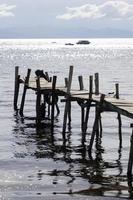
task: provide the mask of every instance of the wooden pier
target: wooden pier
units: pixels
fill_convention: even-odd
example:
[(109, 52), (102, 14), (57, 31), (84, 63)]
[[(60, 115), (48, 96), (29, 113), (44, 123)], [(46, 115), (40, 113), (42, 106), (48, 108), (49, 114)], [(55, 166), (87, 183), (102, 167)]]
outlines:
[[(133, 119), (133, 101), (122, 99), (119, 98), (119, 84), (115, 84), (115, 91), (113, 96), (102, 94), (100, 93), (99, 84), (99, 74), (97, 73), (93, 76), (89, 76), (89, 88), (87, 89), (84, 88), (83, 77), (81, 76), (78, 77), (79, 85), (79, 89), (74, 89), (76, 90), (71, 89), (73, 73), (73, 66), (70, 66), (68, 78), (64, 77), (64, 82), (62, 86), (57, 86), (57, 76), (49, 77), (47, 72), (43, 73), (42, 70), (37, 70), (35, 78), (30, 77), (31, 71), (32, 70), (28, 69), (27, 74), (25, 78), (21, 78), (19, 71), (19, 67), (15, 67), (15, 77), (14, 100), (14, 110), (21, 116), (19, 117), (24, 117), (24, 109), (26, 98), (27, 90), (31, 89), (31, 90), (35, 91), (36, 99), (36, 123), (39, 128), (42, 120), (47, 119), (46, 112), (47, 109), (48, 116), (51, 121), (51, 132), (53, 135), (55, 114), (59, 115), (60, 111), (59, 106), (59, 97), (62, 97), (61, 102), (65, 102), (63, 119), (62, 132), (63, 141), (67, 140), (66, 139), (66, 135), (67, 121), (69, 125), (71, 121), (71, 102), (73, 101), (77, 102), (81, 109), (81, 119), (82, 141), (83, 145), (86, 140), (86, 134), (87, 130), (90, 111), (90, 108), (93, 107), (95, 108), (95, 118), (92, 131), (90, 140), (88, 146), (88, 152), (90, 156), (94, 142), (95, 137), (96, 139), (96, 144), (102, 136), (102, 128), (101, 113), (106, 112), (114, 112), (118, 114), (119, 132), (119, 147), (122, 148), (122, 133), (121, 129), (122, 125), (121, 114), (127, 117)], [(130, 180), (132, 176), (133, 154), (133, 134), (132, 132), (128, 163), (127, 172), (128, 177)], [(18, 100), (20, 84), (24, 85), (23, 86), (23, 91), (21, 99), (20, 108), (18, 108)], [(133, 124), (131, 124), (131, 128), (133, 128)], [(98, 147), (97, 143), (95, 147)]]

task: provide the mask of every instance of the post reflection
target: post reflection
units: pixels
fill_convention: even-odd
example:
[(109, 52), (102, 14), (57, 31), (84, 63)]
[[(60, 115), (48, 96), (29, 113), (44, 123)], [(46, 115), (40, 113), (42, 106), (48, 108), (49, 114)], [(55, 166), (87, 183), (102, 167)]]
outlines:
[[(105, 196), (122, 197), (126, 191), (129, 193), (129, 197), (133, 197), (132, 180), (128, 180), (128, 186), (127, 183), (127, 179), (123, 173), (123, 168), (121, 162), (122, 152), (122, 148), (118, 150), (118, 159), (112, 163), (104, 161), (104, 154), (106, 150), (103, 148), (101, 138), (97, 141), (96, 146), (97, 147), (95, 151), (91, 157), (88, 156), (86, 142), (82, 143), (82, 137), (80, 132), (79, 136), (81, 139), (81, 144), (77, 146), (73, 144), (72, 139), (73, 131), (70, 125), (69, 130), (66, 134), (66, 139), (64, 142), (62, 139), (62, 135), (59, 131), (58, 122), (55, 125), (55, 131), (51, 135), (51, 126), (47, 124), (43, 124), (38, 128), (35, 124), (33, 120), (26, 119), (24, 120), (15, 115), (14, 118), (14, 124), (13, 132), (15, 144), (14, 157), (18, 158), (22, 158), (31, 157), (38, 160), (43, 159), (45, 164), (45, 159), (50, 159), (62, 165), (66, 168), (57, 168), (50, 166), (50, 170), (47, 171), (47, 175), (53, 179), (52, 184), (57, 185), (64, 176), (65, 184), (67, 188), (67, 193), (72, 194), (78, 194), (98, 196)], [(87, 183), (84, 189), (75, 189), (74, 186), (80, 177), (81, 183), (84, 179)], [(37, 173), (38, 180), (41, 180), (45, 178), (46, 174), (40, 169)], [(114, 173), (115, 171), (115, 175), (112, 175), (107, 172), (110, 168)]]

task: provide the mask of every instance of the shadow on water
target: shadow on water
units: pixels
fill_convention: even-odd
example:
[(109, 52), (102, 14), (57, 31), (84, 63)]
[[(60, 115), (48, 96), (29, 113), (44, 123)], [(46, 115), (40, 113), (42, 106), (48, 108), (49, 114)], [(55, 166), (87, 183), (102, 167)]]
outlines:
[[(51, 134), (51, 127), (49, 123), (45, 123), (41, 124), (40, 128), (36, 127), (33, 119), (27, 118), (28, 119), (20, 118), (16, 115), (14, 117), (15, 121), (15, 125), (13, 131), (14, 136), (16, 144), (20, 146), (25, 147), (26, 150), (20, 153), (18, 148), (14, 153), (14, 157), (19, 158), (32, 157), (36, 159), (51, 159), (56, 162), (62, 163), (66, 163), (69, 167), (67, 169), (63, 169), (54, 168), (46, 173), (49, 177), (53, 177), (53, 181), (52, 184), (56, 185), (61, 177), (70, 177), (66, 184), (69, 190), (65, 191), (61, 191), (53, 192), (53, 194), (75, 194), (93, 196), (100, 196), (123, 197), (133, 198), (133, 193), (132, 180), (127, 180), (126, 175), (123, 175), (123, 168), (121, 162), (122, 148), (118, 148), (118, 159), (113, 162), (107, 162), (103, 160), (104, 150), (102, 146), (101, 138), (98, 144), (99, 145), (93, 154), (93, 156), (89, 156), (87, 150), (89, 146), (85, 143), (83, 144), (81, 140), (81, 145), (76, 145), (78, 146), (72, 144), (72, 138), (73, 132), (71, 127), (69, 124), (69, 130), (66, 136), (66, 142), (62, 140), (62, 136), (58, 126), (58, 120), (55, 124), (55, 130), (53, 134)], [(80, 181), (78, 184), (78, 188), (75, 189), (73, 186), (75, 182), (80, 179), (88, 182), (84, 188), (80, 186)], [(45, 174), (40, 170), (37, 175), (39, 180), (41, 180)], [(107, 173), (107, 170), (111, 170), (116, 173), (115, 175)]]

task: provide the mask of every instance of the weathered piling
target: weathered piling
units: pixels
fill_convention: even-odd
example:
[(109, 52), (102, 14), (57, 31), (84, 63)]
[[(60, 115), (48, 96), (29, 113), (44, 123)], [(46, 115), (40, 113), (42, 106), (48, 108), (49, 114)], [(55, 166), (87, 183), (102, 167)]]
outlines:
[(91, 76), (93, 75), (89, 76), (89, 98), (91, 98), (93, 93), (93, 76)]
[(65, 139), (65, 135), (66, 127), (67, 119), (69, 107), (70, 105), (69, 101), (71, 86), (72, 82), (73, 70), (73, 66), (70, 66), (69, 73), (68, 83), (67, 88), (66, 96), (66, 100), (64, 112), (63, 125), (63, 132), (62, 130), (63, 134), (63, 139)]
[[(81, 106), (81, 130), (82, 130), (82, 133), (84, 132), (84, 118), (85, 118), (85, 108), (82, 106), (84, 103), (83, 102), (79, 102), (79, 104)], [(78, 76), (78, 81), (79, 81), (79, 89), (80, 89), (80, 91), (84, 90), (83, 77), (82, 76)], [(81, 139), (84, 140), (84, 139)], [(84, 138), (84, 137), (83, 138)]]
[(40, 88), (41, 90), (40, 85), (40, 77), (37, 77), (36, 83), (37, 87), (36, 96), (36, 120), (37, 126), (39, 126), (41, 122), (41, 93)]
[(116, 94), (114, 95), (116, 95), (116, 99), (119, 99), (119, 84), (117, 82), (115, 85)]
[(63, 80), (65, 80), (65, 86), (67, 89), (68, 83), (68, 78), (67, 77)]
[(14, 110), (17, 111), (18, 109), (17, 105), (19, 92), (20, 78), (19, 72), (19, 68), (17, 65), (15, 68), (15, 77), (14, 90)]
[(93, 76), (89, 76), (89, 97), (87, 105), (85, 117), (83, 129), (84, 133), (86, 133), (87, 127), (89, 116), (90, 109), (91, 105), (91, 101), (93, 92)]
[(95, 86), (95, 94), (98, 95), (99, 95), (99, 74), (97, 73), (95, 73), (95, 80), (94, 78)]
[(130, 147), (129, 158), (128, 162), (127, 175), (129, 179), (132, 179), (132, 173), (133, 159), (133, 124), (130, 125), (130, 126), (132, 129), (132, 133), (130, 141)]
[[(121, 149), (122, 145), (122, 123), (121, 116), (118, 112), (118, 117), (117, 115), (118, 121), (118, 126), (119, 140), (119, 146)], [(119, 85), (117, 82), (115, 85), (116, 92), (115, 97), (116, 95), (116, 99), (119, 99)]]
[(51, 113), (51, 131), (53, 134), (54, 124), (54, 120), (55, 106), (55, 102), (56, 104), (55, 100), (56, 96), (55, 98), (56, 93), (55, 92), (56, 86), (57, 76), (53, 76), (53, 77), (52, 81), (53, 79), (52, 84), (52, 100)]
[(26, 78), (25, 79), (23, 91), (23, 95), (22, 96), (20, 108), (19, 112), (21, 116), (23, 116), (23, 112), (25, 101), (26, 94), (27, 88), (28, 85), (31, 72), (31, 69), (28, 69)]
[(82, 76), (78, 76), (79, 84), (79, 86), (80, 90), (84, 90), (83, 77)]
[(103, 93), (100, 98), (100, 101), (98, 105), (97, 106), (96, 115), (94, 123), (91, 137), (89, 147), (88, 149), (90, 155), (91, 153), (91, 152), (94, 140), (96, 134), (99, 127), (99, 120), (102, 109), (103, 104), (105, 96)]

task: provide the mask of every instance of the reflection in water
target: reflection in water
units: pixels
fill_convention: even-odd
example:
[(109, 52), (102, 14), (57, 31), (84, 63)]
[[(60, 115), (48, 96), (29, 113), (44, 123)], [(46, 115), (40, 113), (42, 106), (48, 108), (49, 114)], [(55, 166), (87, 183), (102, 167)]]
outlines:
[[(122, 166), (121, 161), (122, 148), (118, 149), (118, 159), (113, 163), (107, 162), (103, 160), (104, 150), (102, 146), (101, 137), (97, 143), (97, 147), (95, 153), (93, 154), (94, 158), (89, 156), (87, 150), (87, 145), (81, 141), (81, 145), (76, 145), (78, 146), (72, 144), (72, 131), (70, 123), (69, 126), (69, 130), (66, 136), (66, 141), (62, 141), (61, 132), (54, 132), (52, 135), (50, 125), (44, 123), (40, 128), (36, 127), (34, 121), (30, 119), (22, 119), (15, 115), (14, 118), (16, 123), (14, 128), (13, 133), (15, 137), (16, 146), (20, 146), (14, 152), (14, 157), (20, 158), (33, 157), (37, 159), (43, 159), (45, 164), (45, 159), (51, 159), (55, 162), (57, 162), (61, 165), (66, 162), (67, 167), (61, 168), (49, 168), (45, 174), (42, 170), (38, 170), (37, 175), (37, 179), (40, 181), (44, 179), (46, 175), (52, 178), (52, 184), (56, 187), (62, 183), (60, 183), (63, 178), (66, 179), (65, 186), (63, 186), (67, 188), (67, 192), (64, 188), (63, 193), (74, 194), (90, 195), (97, 196), (110, 196), (121, 197), (128, 196), (128, 191), (132, 198), (132, 181), (128, 181), (128, 187), (127, 184), (127, 177), (122, 175), (123, 170)], [(73, 186), (78, 182), (79, 178), (88, 182), (84, 187), (80, 188), (80, 182), (78, 188)], [(118, 171), (117, 175), (108, 175), (105, 171), (109, 169), (114, 169)], [(53, 194), (62, 193), (58, 188), (57, 192), (53, 191)], [(29, 181), (35, 178), (33, 177), (29, 177)], [(55, 131), (57, 127), (58, 122), (55, 126)]]

